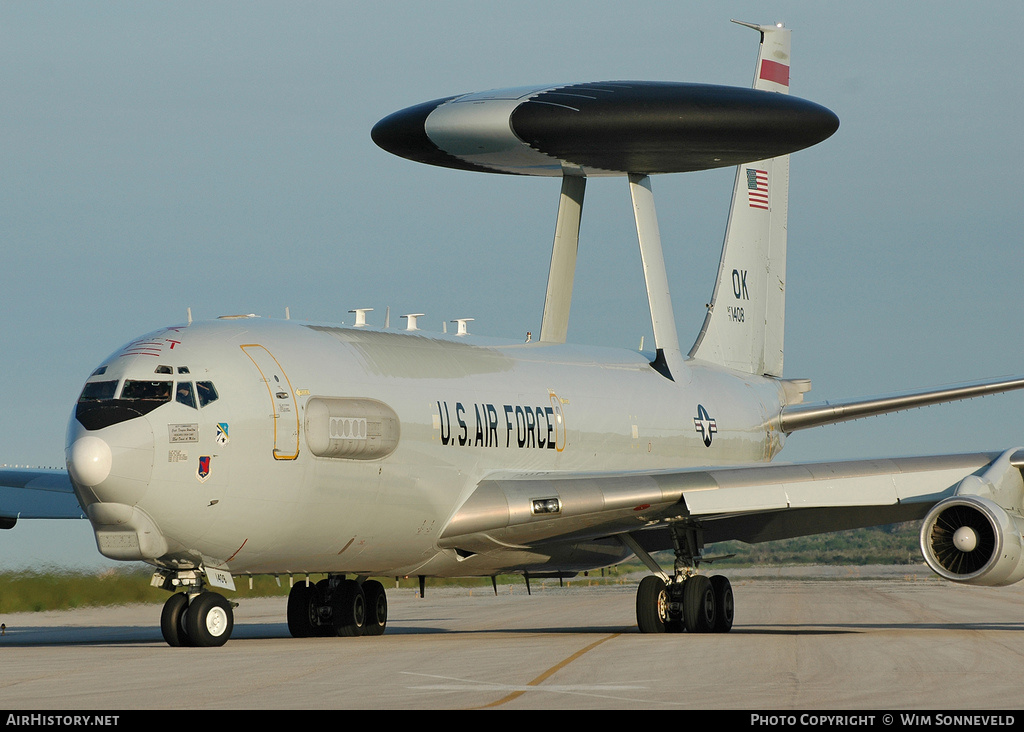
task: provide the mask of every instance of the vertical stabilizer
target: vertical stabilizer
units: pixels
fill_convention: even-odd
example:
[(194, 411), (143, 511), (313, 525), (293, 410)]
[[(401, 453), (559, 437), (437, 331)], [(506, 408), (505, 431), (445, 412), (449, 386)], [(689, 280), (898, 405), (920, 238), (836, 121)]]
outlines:
[[(787, 228), (789, 176), (789, 159), (789, 155), (738, 165), (718, 276), (703, 326), (688, 356), (748, 373), (782, 376), (783, 360)], [(740, 23), (761, 32), (761, 43), (752, 88), (786, 94), (789, 89), (790, 31), (781, 25), (756, 25)]]

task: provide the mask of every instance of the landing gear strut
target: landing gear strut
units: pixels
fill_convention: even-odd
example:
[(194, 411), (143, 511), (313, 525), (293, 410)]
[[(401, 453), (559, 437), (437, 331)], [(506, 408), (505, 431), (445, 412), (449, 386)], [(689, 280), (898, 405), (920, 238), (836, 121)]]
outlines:
[(696, 574), (703, 545), (702, 533), (698, 525), (671, 528), (676, 559), (673, 576), (669, 577), (660, 568), (656, 561), (629, 535), (620, 536), (622, 542), (657, 574), (643, 578), (637, 591), (636, 610), (638, 629), (643, 633), (658, 633), (687, 631), (696, 633), (727, 632), (732, 628), (734, 616), (734, 602), (731, 584), (726, 577), (719, 575), (709, 577)]

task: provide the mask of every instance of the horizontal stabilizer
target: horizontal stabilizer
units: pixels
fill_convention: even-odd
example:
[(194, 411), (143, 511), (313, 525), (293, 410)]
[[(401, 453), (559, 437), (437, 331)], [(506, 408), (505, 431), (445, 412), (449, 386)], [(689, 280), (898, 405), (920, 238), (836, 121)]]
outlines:
[(918, 390), (881, 396), (832, 402), (822, 402), (792, 405), (783, 408), (780, 417), (780, 428), (784, 433), (899, 411), (993, 394), (1024, 388), (1024, 376), (1015, 378), (966, 383), (937, 389)]

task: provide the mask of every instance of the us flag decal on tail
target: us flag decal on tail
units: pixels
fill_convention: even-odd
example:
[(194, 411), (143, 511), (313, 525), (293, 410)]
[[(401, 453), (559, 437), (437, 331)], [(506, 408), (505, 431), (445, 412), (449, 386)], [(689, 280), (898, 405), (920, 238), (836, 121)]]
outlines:
[(748, 169), (746, 171), (748, 192), (748, 203), (750, 207), (766, 210), (768, 210), (768, 172), (764, 170)]

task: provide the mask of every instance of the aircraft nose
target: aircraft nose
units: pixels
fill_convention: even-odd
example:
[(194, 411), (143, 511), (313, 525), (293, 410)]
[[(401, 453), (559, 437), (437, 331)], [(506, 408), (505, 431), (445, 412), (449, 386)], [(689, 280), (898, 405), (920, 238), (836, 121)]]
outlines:
[(84, 507), (96, 502), (135, 505), (144, 494), (152, 477), (154, 454), (154, 438), (152, 429), (145, 419), (136, 419), (95, 430), (86, 430), (73, 416), (66, 444), (66, 457), (69, 474), (75, 484)]
[(72, 478), (77, 482), (90, 488), (98, 485), (104, 481), (110, 474), (113, 459), (110, 447), (103, 439), (90, 435), (86, 435), (75, 440), (68, 450), (67, 465)]

